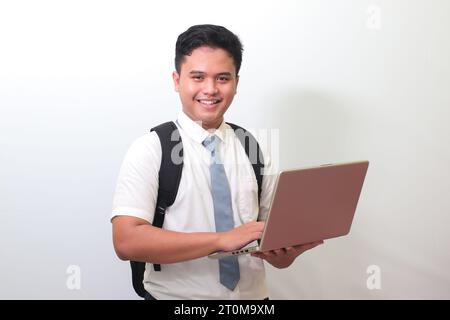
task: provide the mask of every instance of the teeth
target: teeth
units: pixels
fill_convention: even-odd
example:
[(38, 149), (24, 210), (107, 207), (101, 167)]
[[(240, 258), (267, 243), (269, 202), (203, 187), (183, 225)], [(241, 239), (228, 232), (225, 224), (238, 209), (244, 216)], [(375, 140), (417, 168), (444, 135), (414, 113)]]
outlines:
[(218, 100), (199, 100), (200, 103), (210, 105), (214, 104), (218, 102)]

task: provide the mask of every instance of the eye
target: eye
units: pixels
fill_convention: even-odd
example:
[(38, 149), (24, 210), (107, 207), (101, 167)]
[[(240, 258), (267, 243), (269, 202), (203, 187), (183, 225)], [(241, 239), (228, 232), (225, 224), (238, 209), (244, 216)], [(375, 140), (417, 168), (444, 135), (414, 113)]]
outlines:
[(229, 77), (225, 76), (220, 76), (216, 79), (220, 82), (225, 82), (229, 81)]
[(203, 76), (201, 75), (193, 75), (192, 78), (193, 79), (197, 81), (199, 81), (203, 80)]

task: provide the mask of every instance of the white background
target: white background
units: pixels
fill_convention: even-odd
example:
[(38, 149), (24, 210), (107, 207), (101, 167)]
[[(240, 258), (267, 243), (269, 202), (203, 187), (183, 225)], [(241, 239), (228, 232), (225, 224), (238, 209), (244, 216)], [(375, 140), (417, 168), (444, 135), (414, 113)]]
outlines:
[[(0, 299), (135, 299), (128, 263), (118, 260), (112, 246), (110, 216), (115, 182), (122, 159), (131, 142), (161, 122), (175, 119), (180, 107), (171, 79), (175, 42), (178, 35), (193, 24), (210, 23), (223, 25), (239, 35), (245, 48), (238, 93), (226, 119), (250, 129), (280, 129), (280, 163), (282, 168), (366, 159), (371, 161), (350, 236), (328, 241), (322, 246), (303, 255), (287, 270), (267, 268), (272, 299), (387, 299), (450, 298), (450, 195), (450, 111), (450, 19), (450, 2), (445, 0), (247, 1), (232, 0), (219, 2), (205, 1), (0, 1)], [(81, 271), (81, 289), (69, 290), (67, 267), (77, 265)], [(381, 288), (370, 290), (367, 286), (368, 266), (379, 266)]]

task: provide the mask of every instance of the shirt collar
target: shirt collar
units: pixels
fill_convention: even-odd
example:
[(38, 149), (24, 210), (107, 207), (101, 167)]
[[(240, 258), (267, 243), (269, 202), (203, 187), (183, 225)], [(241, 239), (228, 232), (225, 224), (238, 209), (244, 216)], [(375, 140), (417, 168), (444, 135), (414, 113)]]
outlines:
[(199, 121), (194, 121), (190, 118), (181, 110), (178, 115), (177, 121), (179, 125), (187, 135), (195, 141), (201, 144), (207, 137), (214, 134), (223, 142), (225, 141), (225, 138), (227, 126), (224, 120), (217, 129), (211, 133), (204, 129)]

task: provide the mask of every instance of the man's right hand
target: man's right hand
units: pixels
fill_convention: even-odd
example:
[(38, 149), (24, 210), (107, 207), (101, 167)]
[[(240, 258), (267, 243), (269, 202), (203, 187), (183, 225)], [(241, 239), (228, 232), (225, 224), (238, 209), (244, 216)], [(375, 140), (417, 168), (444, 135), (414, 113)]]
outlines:
[(248, 223), (247, 223), (228, 231), (219, 233), (219, 246), (221, 251), (231, 251), (239, 249), (243, 247), (249, 243), (255, 240), (261, 239), (265, 223), (266, 222), (260, 221), (253, 221)]

